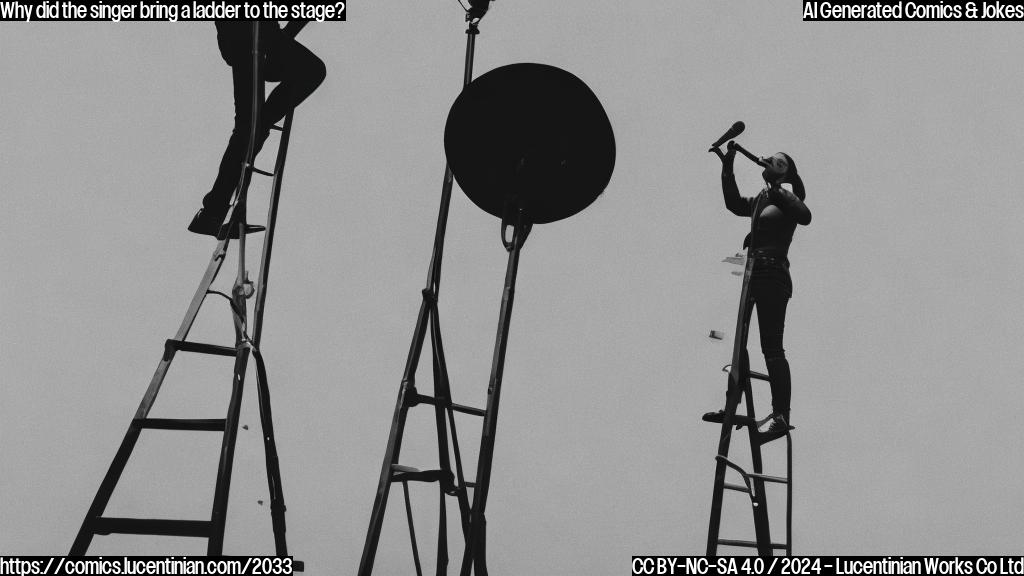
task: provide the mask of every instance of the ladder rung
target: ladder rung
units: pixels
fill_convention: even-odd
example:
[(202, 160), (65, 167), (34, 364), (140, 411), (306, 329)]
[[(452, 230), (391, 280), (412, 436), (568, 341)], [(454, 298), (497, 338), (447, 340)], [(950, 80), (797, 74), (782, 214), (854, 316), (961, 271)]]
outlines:
[[(770, 377), (765, 374), (751, 370), (749, 370), (749, 374), (750, 378), (755, 379), (766, 381), (770, 381)], [(731, 372), (732, 364), (728, 364), (722, 367), (722, 371), (727, 373)]]
[(216, 431), (221, 432), (225, 431), (226, 423), (226, 419), (176, 419), (154, 418), (145, 418), (143, 419), (133, 420), (132, 424), (138, 428), (147, 429), (184, 430), (205, 431)]
[(743, 485), (739, 485), (728, 483), (724, 483), (723, 486), (726, 489), (733, 490), (746, 493), (750, 493), (750, 491), (747, 487)]
[[(482, 417), (486, 416), (486, 411), (481, 409), (471, 407), (452, 403), (449, 404), (454, 411)], [(414, 405), (420, 403), (424, 403), (436, 406), (438, 400), (434, 397), (417, 393), (413, 396), (410, 396), (410, 405)]]
[(97, 517), (92, 522), (94, 534), (107, 535), (112, 533), (196, 537), (209, 537), (212, 531), (212, 521), (181, 520), (149, 519), (121, 518)]
[[(755, 541), (719, 539), (718, 544), (727, 546), (740, 547), (757, 548), (759, 544)], [(769, 545), (774, 549), (786, 549), (786, 544), (772, 543)]]
[(762, 480), (766, 482), (771, 482), (783, 484), (788, 484), (788, 479), (784, 477), (773, 476), (762, 474), (750, 473), (747, 475), (751, 478), (758, 479)]
[(282, 131), (283, 133), (283, 127), (277, 125), (273, 125), (269, 128), (272, 130)]
[(438, 482), (452, 479), (451, 473), (440, 470), (427, 470), (421, 471), (415, 468), (396, 464), (392, 466), (392, 473), (391, 482), (398, 482), (419, 481), (426, 482)]
[(262, 170), (254, 166), (250, 166), (253, 172), (266, 176), (271, 177), (275, 176), (274, 175), (274, 173)]
[(452, 403), (451, 408), (455, 411), (467, 414), (483, 417), (486, 415), (486, 411), (481, 409), (461, 405)]
[(179, 351), (192, 352), (234, 357), (236, 356), (237, 352), (235, 348), (209, 344), (169, 339), (166, 342), (166, 347), (175, 349)]
[[(731, 425), (739, 427), (746, 426), (756, 426), (756, 421), (752, 418), (748, 416), (739, 414), (735, 414), (732, 418)], [(721, 421), (717, 422), (706, 420), (703, 421), (709, 422), (720, 425)]]

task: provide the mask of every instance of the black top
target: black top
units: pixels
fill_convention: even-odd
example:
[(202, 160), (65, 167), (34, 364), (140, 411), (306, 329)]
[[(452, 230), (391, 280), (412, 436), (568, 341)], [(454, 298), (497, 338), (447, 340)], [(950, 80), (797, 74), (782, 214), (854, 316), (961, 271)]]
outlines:
[(755, 207), (758, 211), (756, 226), (744, 241), (744, 248), (752, 244), (759, 251), (786, 258), (797, 224), (809, 224), (810, 214), (803, 202), (790, 191), (783, 189), (772, 190), (766, 187), (757, 197), (740, 197), (731, 166), (723, 165), (722, 177), (723, 193), (727, 209), (738, 216), (753, 217)]

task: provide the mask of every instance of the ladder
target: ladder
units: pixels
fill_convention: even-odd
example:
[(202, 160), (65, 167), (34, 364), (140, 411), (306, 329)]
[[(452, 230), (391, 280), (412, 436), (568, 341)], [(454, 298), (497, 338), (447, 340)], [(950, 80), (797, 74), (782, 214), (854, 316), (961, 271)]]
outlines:
[[(207, 555), (222, 556), (229, 491), (245, 374), (250, 353), (255, 360), (259, 408), (264, 444), (276, 556), (287, 556), (285, 509), (272, 417), (266, 367), (259, 348), (275, 224), (293, 113), (287, 114), (281, 126), (272, 126), (281, 133), (273, 172), (258, 169), (253, 164), (259, 113), (264, 97), (259, 41), (258, 23), (254, 23), (252, 55), (254, 70), (253, 102), (248, 147), (236, 195), (225, 225), (221, 228), (216, 247), (180, 326), (172, 339), (166, 340), (162, 357), (133, 419), (88, 511), (69, 553), (73, 556), (85, 555), (94, 536), (113, 533), (208, 538)], [(142, 431), (148, 429), (219, 432), (223, 434), (211, 516), (208, 520), (120, 518), (102, 516)], [(234, 360), (231, 392), (225, 419), (178, 419), (152, 418), (148, 416), (173, 359), (180, 352), (228, 357)], [(256, 284), (249, 280), (245, 265), (246, 234), (263, 230), (246, 222), (247, 192), (253, 173), (271, 177), (272, 181), (266, 231)], [(187, 336), (206, 298), (211, 293), (228, 299), (232, 314), (236, 340), (233, 347), (189, 341)], [(230, 241), (238, 238), (238, 272), (230, 296), (211, 289), (226, 257)], [(251, 331), (249, 327), (246, 300), (255, 295)], [(295, 571), (302, 571), (302, 562), (294, 562)]]
[[(502, 324), (499, 329), (485, 410), (453, 403), (443, 346), (438, 308), (438, 296), (444, 240), (454, 175), (446, 164), (442, 190), (442, 196), (432, 256), (411, 345), (399, 390), (369, 526), (357, 575), (364, 576), (372, 574), (391, 486), (402, 484), (414, 563), (417, 576), (423, 575), (416, 538), (409, 489), (409, 482), (437, 483), (439, 495), (438, 541), (435, 570), (438, 576), (447, 574), (448, 561), (447, 514), (447, 497), (454, 497), (457, 501), (465, 544), (461, 574), (467, 576), (474, 570), (478, 576), (486, 576), (484, 511), (489, 482), (503, 363), (518, 255), (529, 228), (516, 223), (512, 242), (505, 242), (509, 260), (501, 308)], [(409, 409), (422, 404), (433, 406), (438, 448), (438, 469), (422, 470), (398, 463)], [(475, 481), (466, 481), (455, 422), (455, 412), (483, 418), (483, 429)], [(416, 372), (429, 328), (433, 381), (433, 395), (422, 394), (416, 385)], [(472, 80), (473, 55), (479, 20), (468, 16), (464, 87)]]
[[(760, 421), (756, 420), (751, 385), (751, 379), (770, 381), (767, 375), (750, 370), (747, 342), (753, 303), (749, 286), (754, 264), (754, 246), (752, 241), (747, 252), (731, 363), (722, 369), (729, 373), (725, 406), (717, 455), (715, 476), (706, 552), (707, 556), (718, 556), (719, 546), (756, 549), (759, 556), (772, 556), (774, 550), (784, 550), (786, 555), (791, 555), (792, 497), (792, 441), (790, 433), (786, 430), (787, 456), (787, 477), (770, 476), (763, 473), (761, 446), (773, 439), (763, 439), (756, 433)], [(753, 513), (756, 540), (723, 539), (719, 536), (724, 495), (726, 490), (748, 494)], [(771, 538), (765, 487), (766, 483), (786, 485), (786, 541), (782, 543), (772, 542)], [(738, 430), (746, 426), (749, 434), (752, 473), (748, 471), (728, 458), (733, 426)], [(762, 193), (755, 205), (750, 229), (755, 231), (761, 204), (765, 198)], [(742, 484), (726, 483), (726, 474), (729, 468), (740, 474)], [(737, 414), (738, 405), (744, 396), (746, 414)]]

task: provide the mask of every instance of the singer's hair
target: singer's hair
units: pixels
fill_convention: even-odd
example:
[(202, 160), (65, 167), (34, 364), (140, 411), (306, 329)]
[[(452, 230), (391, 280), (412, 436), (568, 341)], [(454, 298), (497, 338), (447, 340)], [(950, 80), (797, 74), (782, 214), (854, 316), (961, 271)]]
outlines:
[(801, 178), (798, 173), (795, 163), (789, 155), (785, 153), (781, 153), (786, 159), (788, 163), (788, 170), (783, 180), (792, 184), (794, 193), (801, 201), (805, 201), (806, 195), (805, 188)]

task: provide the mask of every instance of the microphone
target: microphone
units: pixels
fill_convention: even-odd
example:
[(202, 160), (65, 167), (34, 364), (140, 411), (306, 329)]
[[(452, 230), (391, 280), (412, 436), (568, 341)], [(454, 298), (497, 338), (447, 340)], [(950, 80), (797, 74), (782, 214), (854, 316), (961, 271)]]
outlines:
[(737, 121), (717, 140), (710, 146), (712, 150), (721, 146), (726, 141), (734, 138), (740, 134), (745, 130), (745, 124), (741, 121)]

